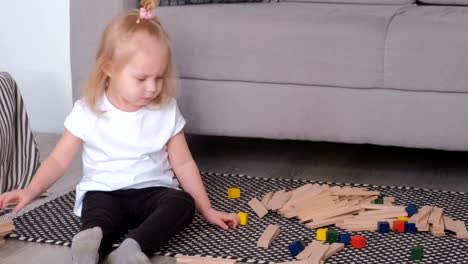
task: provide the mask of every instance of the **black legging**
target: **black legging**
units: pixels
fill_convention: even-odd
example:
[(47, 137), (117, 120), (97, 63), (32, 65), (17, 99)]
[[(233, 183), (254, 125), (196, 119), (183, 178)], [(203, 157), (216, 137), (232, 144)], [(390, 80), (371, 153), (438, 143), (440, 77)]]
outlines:
[(150, 188), (121, 190), (111, 192), (97, 191), (93, 191), (86, 193), (83, 203), (82, 216), (82, 231), (94, 227), (100, 227), (103, 232), (103, 238), (100, 249), (100, 258), (102, 259), (108, 252), (113, 244), (128, 231), (128, 238), (132, 238), (138, 242), (143, 252), (148, 255), (153, 254), (163, 243), (167, 241), (175, 234), (187, 226), (192, 222), (195, 212), (195, 203), (193, 198), (187, 193), (183, 191), (164, 187), (154, 187)]

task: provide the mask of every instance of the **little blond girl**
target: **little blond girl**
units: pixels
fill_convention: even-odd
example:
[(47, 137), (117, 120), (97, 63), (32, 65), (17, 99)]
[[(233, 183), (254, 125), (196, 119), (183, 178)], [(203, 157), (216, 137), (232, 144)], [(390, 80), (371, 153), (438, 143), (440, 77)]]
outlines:
[[(236, 227), (239, 221), (235, 214), (221, 212), (212, 208), (201, 179), (199, 171), (189, 151), (183, 131), (185, 121), (178, 109), (174, 96), (174, 70), (168, 36), (158, 20), (151, 13), (155, 5), (154, 1), (144, 1), (140, 12), (132, 11), (116, 17), (107, 27), (103, 34), (95, 65), (88, 82), (85, 97), (75, 103), (72, 111), (65, 120), (65, 132), (50, 155), (44, 162), (27, 188), (0, 195), (0, 207), (4, 208), (9, 202), (17, 202), (16, 213), (50, 187), (66, 170), (82, 146), (83, 178), (76, 188), (76, 199), (74, 211), (82, 219), (82, 229), (72, 240), (72, 263), (82, 264), (97, 263), (108, 253), (113, 243), (128, 231), (128, 235), (118, 248), (109, 254), (106, 261), (110, 263), (151, 263), (147, 256), (152, 253), (173, 235), (191, 223), (196, 208), (206, 220), (223, 228)], [(178, 188), (180, 181), (183, 191)]]

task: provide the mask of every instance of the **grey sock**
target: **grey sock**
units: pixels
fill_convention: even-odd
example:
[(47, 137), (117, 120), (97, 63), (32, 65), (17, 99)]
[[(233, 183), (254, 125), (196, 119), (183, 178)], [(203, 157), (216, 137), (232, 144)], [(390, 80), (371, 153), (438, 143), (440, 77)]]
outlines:
[(103, 234), (101, 228), (97, 227), (92, 228), (84, 230), (80, 232), (73, 237), (71, 249), (72, 251), (72, 264), (94, 264), (98, 263), (99, 257), (99, 249)]
[(106, 263), (111, 264), (151, 264), (151, 262), (147, 256), (141, 251), (141, 247), (136, 240), (130, 238), (126, 238), (122, 243), (122, 244), (107, 257)]

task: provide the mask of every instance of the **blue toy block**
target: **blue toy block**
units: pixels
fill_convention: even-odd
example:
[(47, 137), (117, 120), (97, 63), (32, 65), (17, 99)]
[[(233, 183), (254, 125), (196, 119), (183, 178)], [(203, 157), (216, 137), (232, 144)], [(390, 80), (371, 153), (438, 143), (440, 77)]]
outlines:
[(407, 213), (409, 217), (410, 217), (417, 213), (418, 211), (417, 207), (413, 204), (409, 204), (405, 209), (405, 210)]
[(410, 223), (406, 222), (405, 225), (405, 233), (416, 233), (416, 224), (414, 223)]
[(338, 235), (338, 242), (341, 243), (346, 244), (350, 244), (351, 242), (351, 234), (347, 233), (342, 233)]
[(296, 256), (302, 251), (303, 251), (305, 246), (303, 241), (302, 241), (299, 240), (292, 243), (288, 246), (289, 252), (290, 250), (291, 255), (295, 257)]
[(390, 226), (389, 222), (378, 222), (378, 229), (379, 233), (389, 233), (390, 231)]

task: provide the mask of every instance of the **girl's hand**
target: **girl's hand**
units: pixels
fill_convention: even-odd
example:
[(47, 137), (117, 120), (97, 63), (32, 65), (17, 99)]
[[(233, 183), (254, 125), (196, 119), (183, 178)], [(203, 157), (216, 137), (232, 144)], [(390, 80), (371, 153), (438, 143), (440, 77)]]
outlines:
[(211, 208), (202, 213), (202, 216), (209, 222), (218, 226), (225, 230), (227, 230), (230, 226), (234, 228), (236, 228), (239, 224), (239, 220), (238, 216), (234, 213), (227, 213), (215, 210), (216, 209)]
[(22, 209), (28, 204), (35, 198), (35, 195), (30, 190), (26, 189), (19, 189), (11, 192), (7, 192), (1, 195), (0, 196), (0, 209), (3, 209), (7, 207), (9, 203), (13, 202), (17, 204), (13, 211), (15, 213), (19, 212)]

